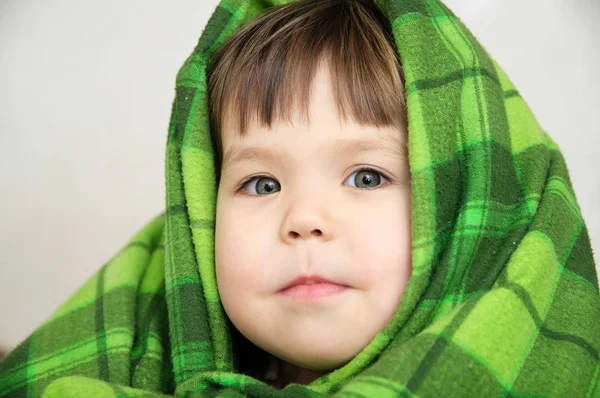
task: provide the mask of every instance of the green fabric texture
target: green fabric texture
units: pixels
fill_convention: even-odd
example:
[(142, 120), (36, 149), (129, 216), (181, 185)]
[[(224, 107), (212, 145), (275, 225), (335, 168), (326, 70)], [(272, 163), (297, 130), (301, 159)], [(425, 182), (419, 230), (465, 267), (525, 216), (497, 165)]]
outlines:
[(589, 238), (560, 149), (542, 128), (509, 78), (455, 15), (438, 0), (376, 0), (392, 24), (396, 45), (405, 70), (409, 124), (409, 157), (412, 186), (412, 248), (413, 272), (393, 319), (350, 363), (306, 385), (291, 384), (280, 390), (236, 371), (240, 354), (235, 350), (232, 328), (219, 299), (214, 266), (214, 240), (216, 189), (213, 143), (210, 135), (205, 73), (208, 56), (236, 30), (270, 6), (290, 2), (270, 0), (221, 0), (194, 50), (179, 71), (168, 134), (166, 161), (166, 211), (152, 219), (136, 235), (60, 308), (0, 363), (0, 397), (150, 397), (166, 395), (210, 397), (387, 397), (410, 396), (433, 397), (494, 396), (600, 397), (600, 295)]

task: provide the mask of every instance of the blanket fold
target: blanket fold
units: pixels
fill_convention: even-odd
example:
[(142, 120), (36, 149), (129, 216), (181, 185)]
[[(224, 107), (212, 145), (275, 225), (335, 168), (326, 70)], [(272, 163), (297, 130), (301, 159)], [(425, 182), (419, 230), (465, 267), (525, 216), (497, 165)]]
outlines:
[(287, 0), (222, 0), (212, 15), (195, 49), (178, 72), (166, 148), (166, 209), (141, 228), (122, 249), (48, 319), (0, 363), (0, 397), (133, 397), (137, 396), (264, 397), (512, 396), (583, 397), (600, 396), (600, 295), (590, 241), (560, 149), (539, 124), (513, 83), (460, 20), (439, 0), (376, 0), (392, 25), (395, 42), (405, 73), (409, 132), (408, 144), (412, 192), (412, 250), (413, 272), (392, 321), (353, 360), (307, 385), (290, 384), (279, 391), (239, 370), (240, 355), (232, 328), (219, 299), (214, 266), (214, 240), (216, 193), (215, 153), (210, 131), (205, 73), (208, 56), (239, 28), (269, 7), (291, 2)]

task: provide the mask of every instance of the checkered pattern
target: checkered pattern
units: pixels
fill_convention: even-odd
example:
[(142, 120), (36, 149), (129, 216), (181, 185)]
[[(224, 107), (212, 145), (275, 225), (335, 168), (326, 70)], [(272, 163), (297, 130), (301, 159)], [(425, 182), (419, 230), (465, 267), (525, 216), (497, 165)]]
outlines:
[(394, 318), (353, 361), (305, 386), (292, 384), (278, 391), (257, 380), (235, 372), (238, 359), (232, 344), (231, 326), (219, 301), (214, 268), (214, 234), (216, 188), (213, 145), (209, 131), (205, 68), (208, 55), (242, 25), (271, 5), (287, 3), (283, 0), (221, 0), (195, 48), (178, 73), (167, 146), (166, 164), (167, 210), (143, 227), (125, 247), (0, 364), (0, 396), (31, 397), (122, 397), (171, 395), (213, 397), (314, 397), (483, 396), (599, 397), (600, 303), (597, 279), (589, 239), (561, 152), (536, 119), (505, 73), (454, 15), (438, 0), (377, 0), (393, 25), (396, 43), (406, 74), (409, 127), (409, 157), (412, 181), (413, 273)]

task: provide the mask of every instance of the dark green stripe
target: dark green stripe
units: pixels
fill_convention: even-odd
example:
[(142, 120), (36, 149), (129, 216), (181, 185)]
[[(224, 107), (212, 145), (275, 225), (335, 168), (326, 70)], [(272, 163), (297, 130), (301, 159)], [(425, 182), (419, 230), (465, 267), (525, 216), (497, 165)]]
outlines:
[(599, 290), (598, 281), (598, 277), (596, 269), (593, 265), (594, 261), (592, 254), (591, 245), (587, 228), (584, 224), (579, 233), (579, 235), (568, 256), (565, 264), (565, 268), (585, 279), (598, 291)]
[(407, 384), (407, 389), (415, 393), (421, 383), (431, 368), (433, 364), (443, 352), (446, 347), (448, 343), (446, 339), (438, 337), (435, 341), (431, 348), (427, 352), (427, 353), (421, 362), (413, 375)]
[(202, 54), (214, 44), (221, 33), (225, 30), (226, 26), (233, 14), (223, 7), (218, 5), (212, 14), (194, 50), (194, 53), (198, 53)]
[(185, 129), (187, 124), (190, 111), (196, 92), (196, 88), (178, 86), (176, 89), (176, 94), (175, 107), (176, 117), (175, 132), (172, 138), (178, 141), (182, 141)]
[[(79, 340), (78, 343), (73, 345), (65, 352), (54, 352), (53, 354), (46, 356), (42, 358), (38, 358), (22, 365), (18, 367), (13, 368), (10, 372), (6, 372), (4, 376), (9, 375), (18, 371), (22, 370), (26, 367), (33, 367), (38, 363), (47, 361), (66, 354), (66, 352), (72, 351), (75, 351), (81, 347), (88, 344), (90, 342)], [(50, 369), (43, 373), (37, 374), (35, 375), (34, 379), (36, 379), (47, 374), (68, 366), (69, 362), (58, 368), (54, 368)], [(100, 334), (105, 337), (109, 330), (105, 330)], [(89, 358), (96, 355), (94, 352), (91, 356), (85, 357), (83, 358)], [(125, 347), (124, 345), (118, 347)], [(0, 396), (2, 392), (0, 389)], [(81, 358), (77, 359), (80, 360)]]
[(581, 337), (567, 333), (552, 330), (544, 326), (540, 316), (539, 315), (527, 290), (516, 282), (507, 282), (502, 286), (511, 290), (517, 295), (528, 311), (532, 319), (537, 327), (540, 327), (540, 332), (546, 337), (551, 339), (569, 342), (577, 345), (584, 349), (593, 357), (596, 362), (599, 358), (598, 352), (594, 348), (594, 347)]
[[(152, 322), (159, 314), (162, 309), (166, 310), (166, 304), (162, 298), (153, 293), (145, 311), (145, 315), (139, 323), (140, 326), (134, 339), (133, 347), (136, 352), (132, 354), (131, 373), (132, 377), (139, 363), (148, 351), (149, 334)], [(138, 306), (143, 298), (142, 297), (138, 297)], [(167, 321), (166, 317), (163, 321)]]
[(439, 78), (418, 80), (411, 85), (409, 90), (410, 92), (435, 88), (440, 87), (449, 83), (471, 77), (482, 76), (487, 77), (495, 83), (500, 84), (495, 74), (485, 69), (479, 68), (466, 68), (463, 70), (456, 71)]
[[(192, 219), (190, 222), (190, 226), (193, 228), (204, 229), (215, 229), (215, 219)], [(185, 204), (179, 204), (171, 206), (167, 210), (168, 216), (182, 213), (187, 214), (187, 208)]]
[[(16, 373), (20, 372), (25, 379), (25, 383), (19, 387), (8, 383), (5, 385), (0, 385), (0, 396), (12, 392), (14, 396), (31, 396), (29, 379), (36, 374), (31, 365), (36, 362), (34, 355), (30, 360), (30, 350), (32, 345), (35, 346), (35, 340), (38, 334), (34, 333), (21, 343), (5, 357), (0, 360), (0, 375), (6, 380), (17, 379)], [(19, 388), (25, 388), (21, 390), (14, 391)]]
[(175, 204), (177, 205), (173, 205), (167, 208), (167, 215), (172, 215), (176, 214), (183, 213), (187, 214), (187, 209), (186, 204)]
[(595, 361), (598, 361), (599, 357), (598, 353), (591, 344), (590, 344), (582, 338), (568, 333), (559, 332), (551, 330), (546, 327), (542, 325), (541, 332), (545, 336), (551, 339), (556, 340), (560, 340), (570, 342), (579, 346), (588, 351)]
[[(53, 379), (57, 379), (63, 377), (71, 376), (73, 375), (68, 373), (67, 367), (68, 369), (72, 362), (67, 362), (58, 366), (48, 369), (45, 371), (37, 374), (32, 378), (28, 379), (21, 383), (15, 385), (12, 387), (18, 388), (22, 387), (25, 383), (32, 384), (37, 381), (47, 379), (49, 376)], [(81, 357), (76, 360), (80, 363), (74, 366), (81, 366), (89, 362), (96, 360), (99, 353), (93, 352), (84, 357)], [(129, 344), (122, 344), (110, 347), (111, 350), (120, 350), (129, 348)], [(107, 352), (103, 352), (104, 356), (106, 356)], [(87, 377), (92, 377), (90, 376), (84, 376)]]
[(190, 223), (192, 228), (197, 229), (215, 229), (215, 220), (205, 219), (192, 219)]
[(508, 99), (514, 97), (520, 97), (520, 95), (518, 91), (513, 89), (514, 90), (508, 90), (503, 93), (505, 99)]
[(106, 331), (104, 316), (104, 279), (107, 266), (103, 266), (99, 272), (97, 284), (97, 299), (95, 305), (95, 311), (96, 339), (98, 350), (98, 354), (97, 359), (98, 365), (99, 379), (102, 380), (110, 381), (108, 362), (108, 357), (106, 353), (107, 343), (105, 329)]
[[(433, 344), (406, 385), (407, 389), (416, 394), (419, 386), (428, 373), (434, 363), (443, 352), (448, 343), (445, 337), (440, 337), (438, 336)], [(447, 338), (451, 338), (459, 327), (461, 326), (472, 310), (483, 296), (476, 297), (465, 303), (449, 324), (444, 329), (443, 333)]]

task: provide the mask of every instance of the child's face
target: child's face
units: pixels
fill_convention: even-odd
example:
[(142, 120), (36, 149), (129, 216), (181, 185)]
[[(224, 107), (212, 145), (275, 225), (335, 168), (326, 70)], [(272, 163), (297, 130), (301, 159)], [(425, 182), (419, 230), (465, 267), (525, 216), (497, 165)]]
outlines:
[[(253, 124), (246, 137), (240, 137), (227, 125), (222, 133), (223, 153), (253, 149), (237, 162), (226, 164), (232, 159), (225, 156), (218, 194), (216, 229), (216, 271), (219, 291), (226, 313), (238, 330), (257, 346), (286, 361), (307, 369), (329, 371), (345, 364), (361, 351), (392, 318), (411, 273), (410, 175), (407, 161), (398, 141), (405, 142), (406, 133), (396, 128), (373, 128), (351, 123), (340, 125), (328, 75), (322, 68), (316, 77), (310, 111), (311, 126), (301, 123), (296, 114), (295, 125), (275, 124), (271, 131)], [(298, 276), (315, 274), (348, 287), (340, 293), (311, 300), (297, 300), (278, 292)], [(249, 176), (264, 175), (267, 179), (249, 181), (239, 193), (234, 189)], [(356, 147), (344, 147), (351, 143), (374, 145), (372, 149), (355, 151)], [(381, 176), (373, 172), (359, 173), (365, 167), (381, 172)]]

